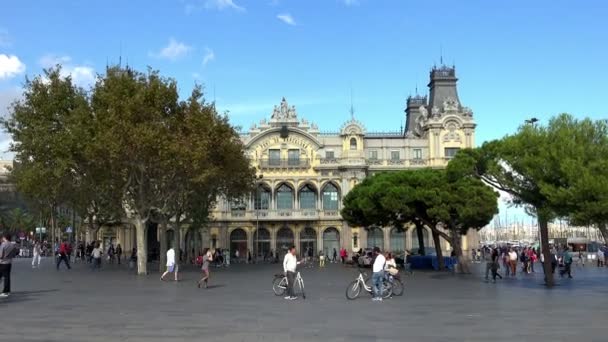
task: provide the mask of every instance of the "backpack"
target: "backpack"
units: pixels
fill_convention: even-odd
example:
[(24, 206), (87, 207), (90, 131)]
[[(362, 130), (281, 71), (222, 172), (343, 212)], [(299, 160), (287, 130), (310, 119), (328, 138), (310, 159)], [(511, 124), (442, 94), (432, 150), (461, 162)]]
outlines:
[(17, 256), (18, 255), (20, 250), (19, 249), (14, 243), (10, 243), (5, 256), (4, 259), (11, 259)]

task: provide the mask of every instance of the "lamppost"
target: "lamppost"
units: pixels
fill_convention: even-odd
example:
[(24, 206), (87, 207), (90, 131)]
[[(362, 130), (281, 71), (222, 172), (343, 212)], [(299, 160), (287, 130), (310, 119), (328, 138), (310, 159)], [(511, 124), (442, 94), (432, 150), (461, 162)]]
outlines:
[[(259, 211), (261, 207), (262, 202), (260, 196), (260, 188), (259, 183), (263, 178), (263, 174), (259, 174), (256, 178), (256, 197), (254, 201), (254, 207), (256, 210), (256, 239), (255, 252), (254, 263), (258, 263), (257, 262), (259, 251)], [(256, 201), (258, 201), (257, 205)]]

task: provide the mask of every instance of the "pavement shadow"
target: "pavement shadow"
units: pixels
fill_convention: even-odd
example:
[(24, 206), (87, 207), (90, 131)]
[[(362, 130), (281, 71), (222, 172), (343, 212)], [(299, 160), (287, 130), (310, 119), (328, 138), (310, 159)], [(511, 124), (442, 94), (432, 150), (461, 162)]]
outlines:
[(11, 292), (10, 296), (6, 298), (0, 299), (0, 307), (8, 304), (15, 303), (21, 303), (35, 300), (39, 297), (45, 294), (60, 291), (57, 289), (47, 289), (49, 290), (29, 291), (21, 291)]
[(225, 287), (227, 285), (221, 284), (218, 284), (214, 285), (210, 285), (206, 288), (208, 289), (212, 289)]

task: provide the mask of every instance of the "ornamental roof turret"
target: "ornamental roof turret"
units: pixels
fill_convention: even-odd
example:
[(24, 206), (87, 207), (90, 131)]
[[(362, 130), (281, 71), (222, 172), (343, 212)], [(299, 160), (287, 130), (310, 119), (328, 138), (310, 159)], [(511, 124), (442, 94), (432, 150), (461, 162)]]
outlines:
[(364, 135), (365, 133), (365, 129), (364, 125), (353, 117), (348, 121), (343, 124), (340, 130), (340, 133), (342, 136), (347, 135)]

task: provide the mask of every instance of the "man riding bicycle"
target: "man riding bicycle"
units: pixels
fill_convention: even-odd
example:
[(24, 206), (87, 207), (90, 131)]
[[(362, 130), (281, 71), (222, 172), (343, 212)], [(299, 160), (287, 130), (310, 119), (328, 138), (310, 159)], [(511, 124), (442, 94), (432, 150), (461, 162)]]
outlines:
[(289, 249), (288, 253), (284, 256), (283, 266), (284, 272), (287, 278), (287, 295), (284, 299), (291, 300), (296, 300), (297, 298), (294, 293), (294, 285), (296, 274), (296, 269), (298, 264), (300, 264), (296, 257), (296, 251), (295, 246), (292, 245)]

